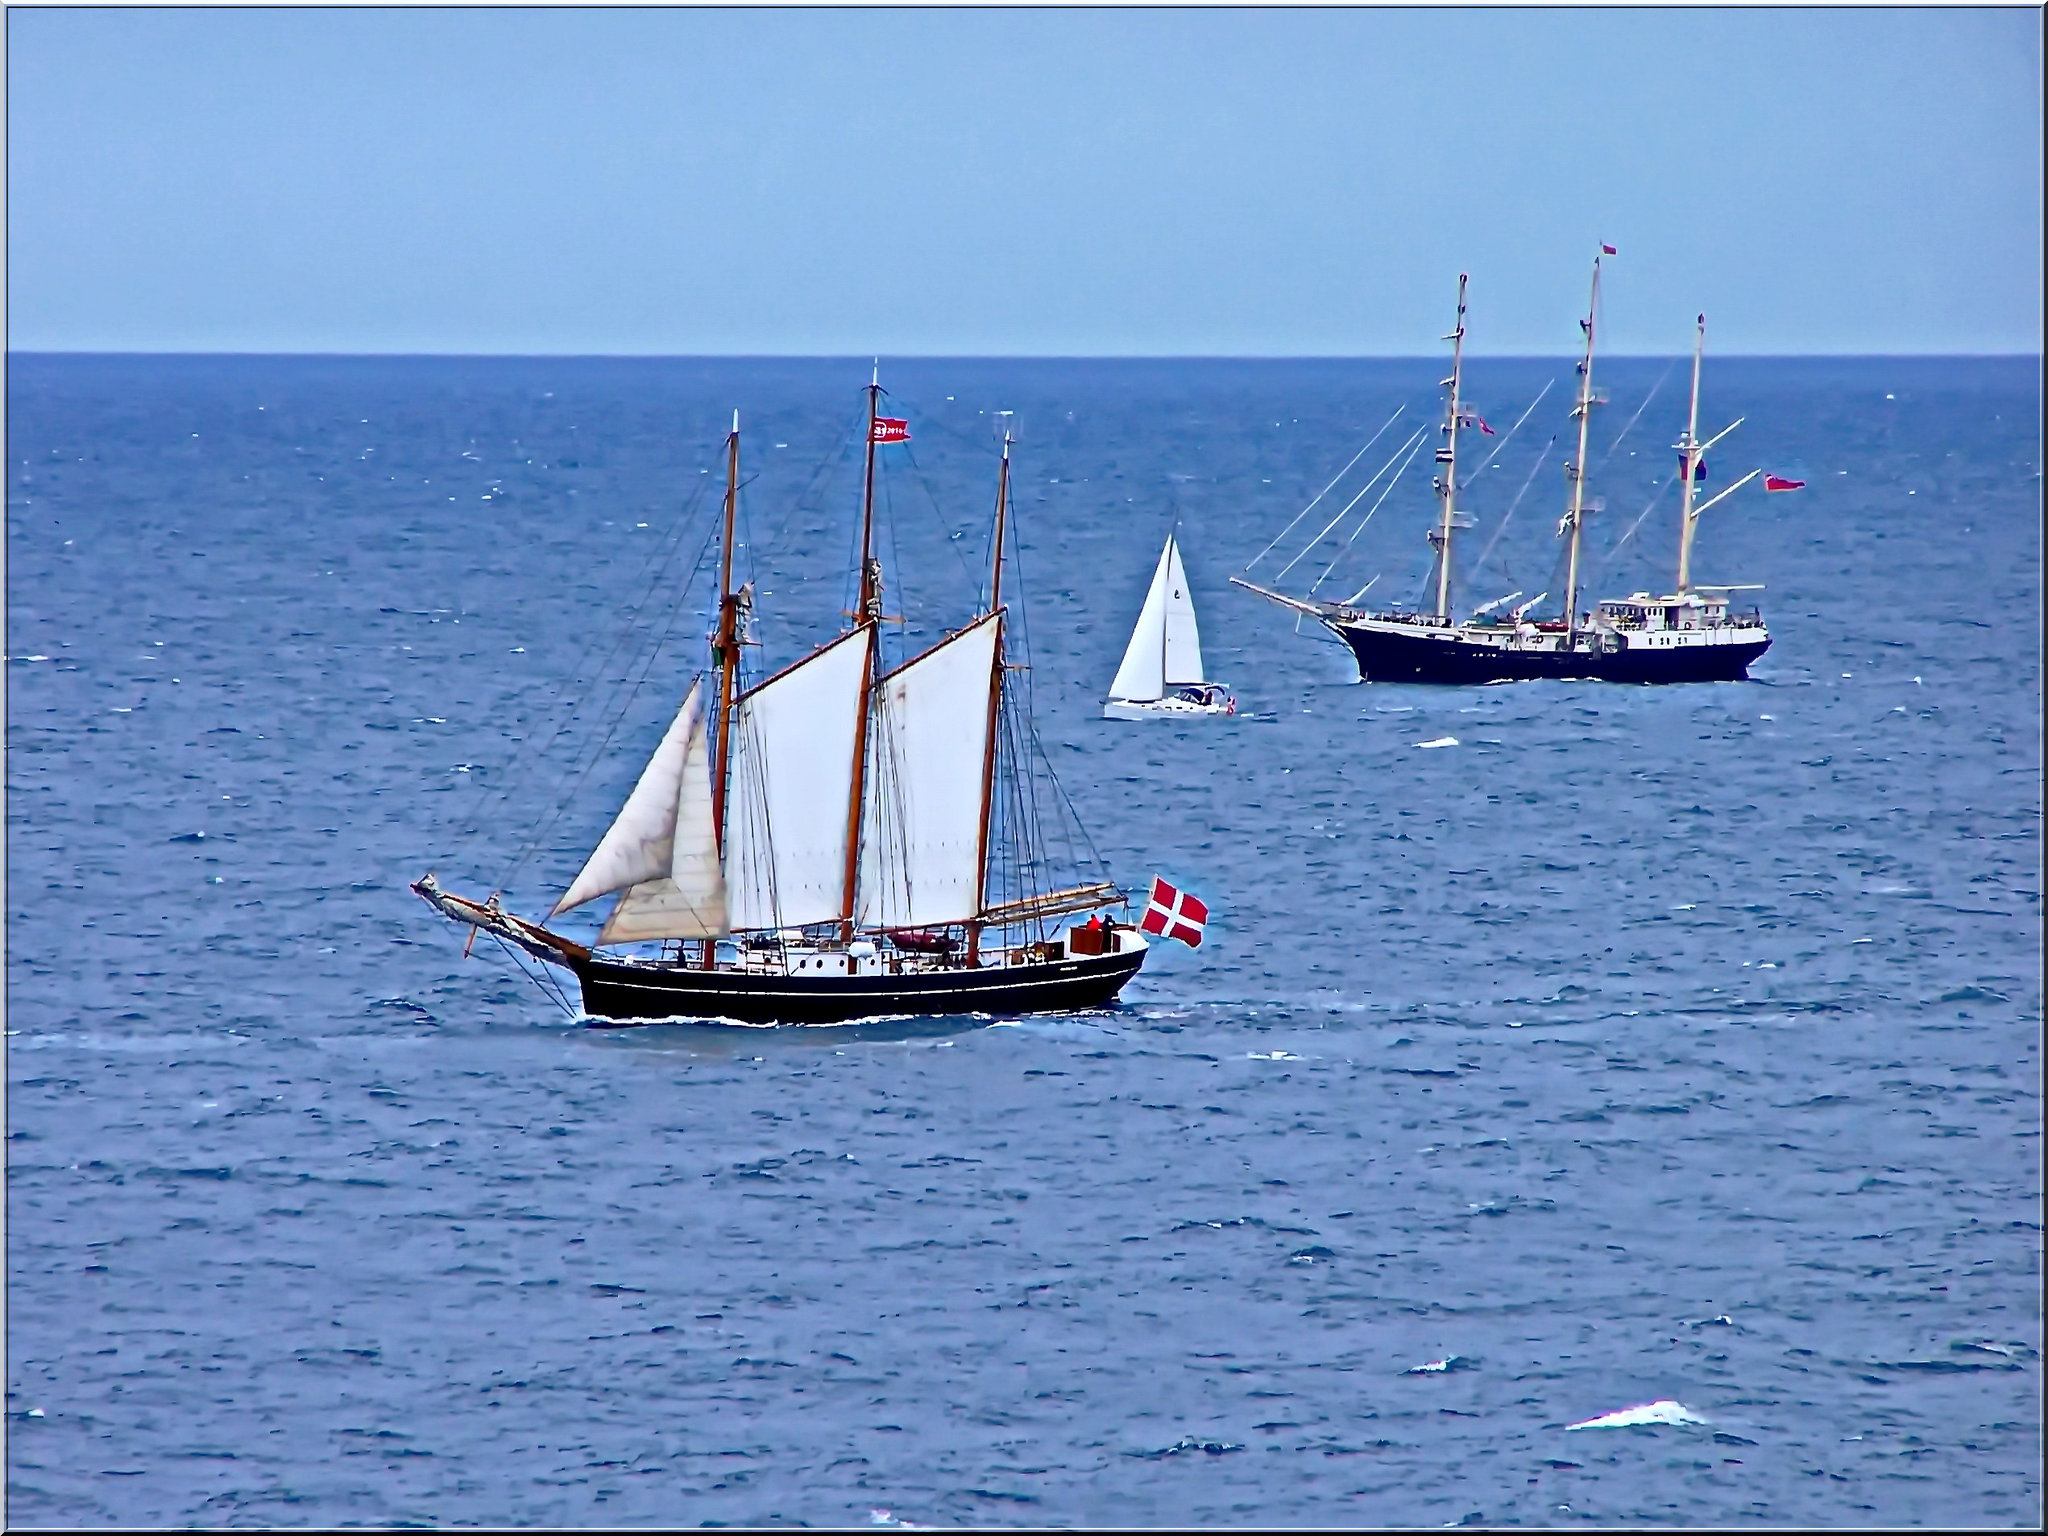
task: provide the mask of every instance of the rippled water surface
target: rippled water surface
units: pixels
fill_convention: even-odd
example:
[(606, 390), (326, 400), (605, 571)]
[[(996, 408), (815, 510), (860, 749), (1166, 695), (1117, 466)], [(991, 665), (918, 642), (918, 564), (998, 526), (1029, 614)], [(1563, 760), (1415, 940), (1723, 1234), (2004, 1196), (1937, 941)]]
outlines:
[[(1747, 417), (1715, 485), (1759, 464), (1809, 481), (1791, 497), (1739, 493), (1702, 523), (1700, 575), (1756, 583), (1777, 642), (1745, 685), (1361, 687), (1343, 650), (1226, 583), (1397, 407), (1408, 408), (1358, 474), (1431, 415), (1437, 364), (885, 364), (916, 458), (891, 449), (881, 520), (901, 647), (969, 614), (993, 489), (992, 412), (1017, 411), (1021, 584), (1040, 737), (1104, 859), (1126, 885), (1166, 871), (1212, 903), (1208, 943), (1158, 953), (1114, 1012), (807, 1032), (586, 1031), (405, 892), (424, 869), (537, 915), (578, 867), (671, 711), (705, 628), (704, 550), (728, 410), (746, 411), (746, 559), (762, 590), (761, 667), (781, 664), (839, 624), (859, 468), (843, 444), (867, 371), (847, 363), (14, 358), (10, 363), (7, 580), (8, 1511), (12, 1524), (2036, 1524), (2040, 1507), (2039, 401), (2033, 362), (1708, 362), (1706, 417)], [(1517, 508), (1464, 601), (1547, 585), (1570, 365), (1473, 363), (1470, 387), (1502, 435), (1548, 379), (1558, 383), (1474, 485), (1470, 557)], [(1676, 520), (1665, 488), (1684, 370), (1614, 364), (1596, 442), (1595, 595), (1666, 583)], [(1213, 670), (1239, 691), (1235, 720), (1140, 727), (1096, 718), (1162, 536), (1178, 516)], [(1426, 454), (1358, 536), (1323, 590), (1414, 598), (1428, 573)], [(1372, 501), (1284, 579), (1305, 590)]]

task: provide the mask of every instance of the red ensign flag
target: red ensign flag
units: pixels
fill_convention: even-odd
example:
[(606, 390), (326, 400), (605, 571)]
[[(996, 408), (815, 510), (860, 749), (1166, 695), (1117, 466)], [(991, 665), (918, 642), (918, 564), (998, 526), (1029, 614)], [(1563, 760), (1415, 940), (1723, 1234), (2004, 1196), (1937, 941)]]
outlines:
[(1767, 492), (1780, 492), (1796, 490), (1804, 487), (1807, 482), (1766, 474), (1764, 487)]
[(877, 443), (904, 443), (912, 440), (907, 419), (878, 417), (873, 419), (871, 441)]
[(1191, 894), (1183, 893), (1155, 875), (1146, 907), (1138, 925), (1143, 932), (1179, 940), (1194, 948), (1199, 946), (1208, 914), (1207, 905)]

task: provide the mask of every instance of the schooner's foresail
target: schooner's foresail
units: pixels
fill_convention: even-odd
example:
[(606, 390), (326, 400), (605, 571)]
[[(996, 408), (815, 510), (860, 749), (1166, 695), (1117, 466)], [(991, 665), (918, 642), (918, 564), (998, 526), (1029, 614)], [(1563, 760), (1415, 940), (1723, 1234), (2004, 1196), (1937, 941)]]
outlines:
[(741, 696), (733, 717), (725, 859), (730, 923), (734, 929), (778, 929), (838, 920), (845, 914), (850, 809), (863, 696), (873, 640), (872, 626), (856, 628)]
[(710, 784), (710, 747), (701, 684), (692, 688), (690, 702), (698, 704), (689, 732), (677, 804), (669, 877), (636, 884), (625, 890), (599, 934), (599, 945), (670, 939), (715, 939), (729, 932), (726, 889), (719, 858)]
[(919, 928), (972, 921), (981, 914), (983, 771), (990, 747), (991, 695), (998, 682), (995, 665), (1003, 614), (990, 613), (882, 679), (877, 686), (860, 871), (859, 923), (864, 927)]
[(627, 891), (605, 926), (600, 943), (646, 938), (714, 937), (726, 933), (725, 893), (719, 871), (710, 806), (704, 691), (701, 679), (693, 686), (614, 822), (550, 916), (557, 915), (612, 892)]

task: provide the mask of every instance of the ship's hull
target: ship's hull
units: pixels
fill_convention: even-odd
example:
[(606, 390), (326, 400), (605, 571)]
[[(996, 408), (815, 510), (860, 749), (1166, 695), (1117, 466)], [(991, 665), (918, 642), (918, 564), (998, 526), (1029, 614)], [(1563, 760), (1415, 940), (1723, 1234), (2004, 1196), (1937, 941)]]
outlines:
[(622, 963), (595, 956), (571, 964), (581, 984), (584, 1012), (594, 1027), (622, 1027), (678, 1018), (709, 1023), (821, 1025), (871, 1017), (1017, 1014), (1097, 1008), (1109, 1004), (1144, 963), (1145, 948), (1105, 955), (983, 967), (935, 969), (900, 975), (801, 976), (729, 969), (705, 970), (682, 966)]
[(1547, 679), (1571, 679), (1653, 684), (1743, 680), (1750, 665), (1768, 649), (1771, 640), (1763, 631), (1699, 632), (1676, 631), (1671, 636), (1582, 633), (1566, 646), (1562, 634), (1479, 636), (1460, 628), (1338, 620), (1325, 622), (1353, 651), (1362, 681), (1462, 685)]
[(1104, 704), (1103, 717), (1110, 720), (1137, 721), (1233, 716), (1237, 710), (1234, 697), (1216, 703), (1194, 703), (1171, 696), (1160, 700), (1138, 701), (1111, 699)]

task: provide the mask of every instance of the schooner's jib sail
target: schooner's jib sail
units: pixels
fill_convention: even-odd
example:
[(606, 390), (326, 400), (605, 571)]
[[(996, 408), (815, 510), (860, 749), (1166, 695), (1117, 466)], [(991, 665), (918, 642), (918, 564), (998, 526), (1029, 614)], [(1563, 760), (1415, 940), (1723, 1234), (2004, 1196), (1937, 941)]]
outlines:
[[(1453, 617), (1453, 544), (1456, 531), (1472, 526), (1472, 516), (1458, 507), (1458, 431), (1478, 419), (1461, 395), (1466, 278), (1461, 274), (1451, 373), (1443, 382), (1448, 399), (1437, 452), (1439, 517), (1427, 536), (1435, 553), (1434, 610), (1366, 612), (1345, 603), (1295, 598), (1234, 577), (1233, 582), (1296, 612), (1315, 618), (1352, 649), (1362, 680), (1465, 684), (1552, 678), (1647, 683), (1739, 680), (1772, 643), (1759, 612), (1732, 609), (1728, 594), (1753, 588), (1697, 586), (1689, 581), (1693, 533), (1700, 513), (1763, 474), (1756, 470), (1704, 504), (1695, 505), (1695, 490), (1705, 477), (1704, 453), (1734, 428), (1703, 444), (1696, 439), (1703, 315), (1696, 339), (1691, 417), (1678, 445), (1683, 502), (1676, 591), (1660, 598), (1641, 592), (1580, 612), (1582, 536), (1586, 518), (1598, 505), (1585, 494), (1590, 418), (1602, 400), (1593, 391), (1595, 330), (1599, 315), (1600, 257), (1596, 257), (1574, 408), (1577, 452), (1565, 468), (1571, 497), (1557, 530), (1566, 545), (1563, 612), (1549, 620), (1530, 617), (1543, 595), (1511, 607), (1520, 592), (1478, 606), (1463, 621)], [(1792, 489), (1802, 483), (1766, 477), (1766, 489)]]
[(1169, 533), (1129, 642), (1104, 706), (1105, 718), (1128, 720), (1235, 714), (1235, 699), (1224, 685), (1205, 679), (1198, 626), (1176, 536)]
[[(1031, 733), (1016, 727), (1002, 588), (1011, 445), (1006, 435), (998, 478), (988, 602), (967, 624), (886, 671), (880, 649), (882, 573), (873, 538), (875, 445), (908, 440), (904, 422), (878, 414), (881, 387), (870, 385), (857, 605), (843, 633), (770, 677), (742, 687), (741, 662), (753, 592), (733, 585), (735, 506), (740, 480), (738, 415), (728, 442), (719, 607), (708, 672), (696, 680), (618, 815), (549, 917), (616, 894), (595, 946), (585, 946), (505, 911), (495, 896), (481, 903), (446, 892), (430, 873), (411, 888), (445, 915), (574, 974), (594, 1025), (680, 1018), (753, 1024), (830, 1023), (873, 1016), (1027, 1012), (1103, 1006), (1143, 965), (1148, 947), (1138, 928), (1100, 914), (1127, 905), (1125, 894), (1103, 878), (1045, 890), (1046, 858), (1012, 850), (1008, 889), (993, 884), (998, 824), (1014, 844), (1035, 819), (998, 814), (999, 756)], [(611, 950), (653, 940), (663, 947), (654, 959)]]

